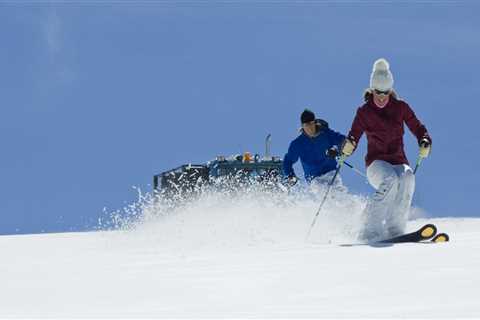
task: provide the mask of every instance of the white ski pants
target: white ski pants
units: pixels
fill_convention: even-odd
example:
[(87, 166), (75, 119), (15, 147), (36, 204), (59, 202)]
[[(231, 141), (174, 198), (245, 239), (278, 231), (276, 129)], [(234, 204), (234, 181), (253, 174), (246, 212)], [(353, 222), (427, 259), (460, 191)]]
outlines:
[[(318, 194), (325, 192), (332, 180), (335, 174), (336, 170), (331, 170), (323, 175), (315, 178), (309, 183), (313, 191)], [(341, 192), (345, 193), (349, 190), (344, 186), (340, 173), (336, 177), (331, 187), (333, 192)]]
[(398, 165), (393, 165), (385, 161), (379, 160), (375, 160), (367, 169), (367, 176), (369, 183), (377, 190), (369, 199), (364, 213), (365, 221), (364, 229), (360, 234), (361, 240), (374, 241), (396, 236), (404, 233), (410, 210), (413, 195), (415, 187), (415, 177), (412, 170), (409, 166), (404, 164)]

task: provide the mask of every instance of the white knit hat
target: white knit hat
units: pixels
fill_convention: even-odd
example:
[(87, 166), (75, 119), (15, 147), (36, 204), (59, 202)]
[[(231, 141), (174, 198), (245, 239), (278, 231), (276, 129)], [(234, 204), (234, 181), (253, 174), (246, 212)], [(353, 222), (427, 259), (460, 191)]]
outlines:
[(393, 81), (393, 76), (389, 68), (389, 64), (386, 59), (382, 58), (375, 61), (372, 72), (370, 78), (370, 88), (375, 89), (382, 91), (388, 91), (392, 89), (394, 80)]

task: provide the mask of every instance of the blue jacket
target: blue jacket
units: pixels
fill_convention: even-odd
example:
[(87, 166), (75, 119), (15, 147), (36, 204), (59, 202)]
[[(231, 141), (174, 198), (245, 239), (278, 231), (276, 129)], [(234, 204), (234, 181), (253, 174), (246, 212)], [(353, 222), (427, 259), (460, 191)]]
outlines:
[(309, 181), (330, 171), (336, 169), (337, 163), (335, 159), (330, 158), (326, 155), (326, 151), (331, 147), (336, 146), (340, 149), (341, 145), (345, 138), (345, 136), (328, 128), (328, 123), (327, 123), (321, 119), (318, 126), (319, 131), (318, 135), (312, 138), (308, 136), (303, 132), (294, 140), (290, 144), (288, 151), (283, 160), (283, 167), (284, 175), (287, 176), (295, 175), (292, 165), (300, 159), (305, 175), (305, 179)]

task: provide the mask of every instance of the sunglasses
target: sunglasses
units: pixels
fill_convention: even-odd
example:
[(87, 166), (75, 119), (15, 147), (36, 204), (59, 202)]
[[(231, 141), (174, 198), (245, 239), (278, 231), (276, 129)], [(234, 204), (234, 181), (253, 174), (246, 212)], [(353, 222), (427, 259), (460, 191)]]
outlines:
[(390, 94), (390, 90), (384, 91), (380, 91), (382, 90), (375, 89), (374, 92), (378, 95), (386, 95)]

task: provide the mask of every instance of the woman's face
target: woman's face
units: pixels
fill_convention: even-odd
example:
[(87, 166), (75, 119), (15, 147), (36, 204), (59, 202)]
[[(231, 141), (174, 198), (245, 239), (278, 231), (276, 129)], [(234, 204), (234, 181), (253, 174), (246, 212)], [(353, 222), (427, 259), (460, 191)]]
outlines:
[(380, 91), (376, 89), (373, 92), (374, 101), (377, 106), (379, 107), (383, 107), (388, 103), (390, 95), (390, 90), (388, 91)]

